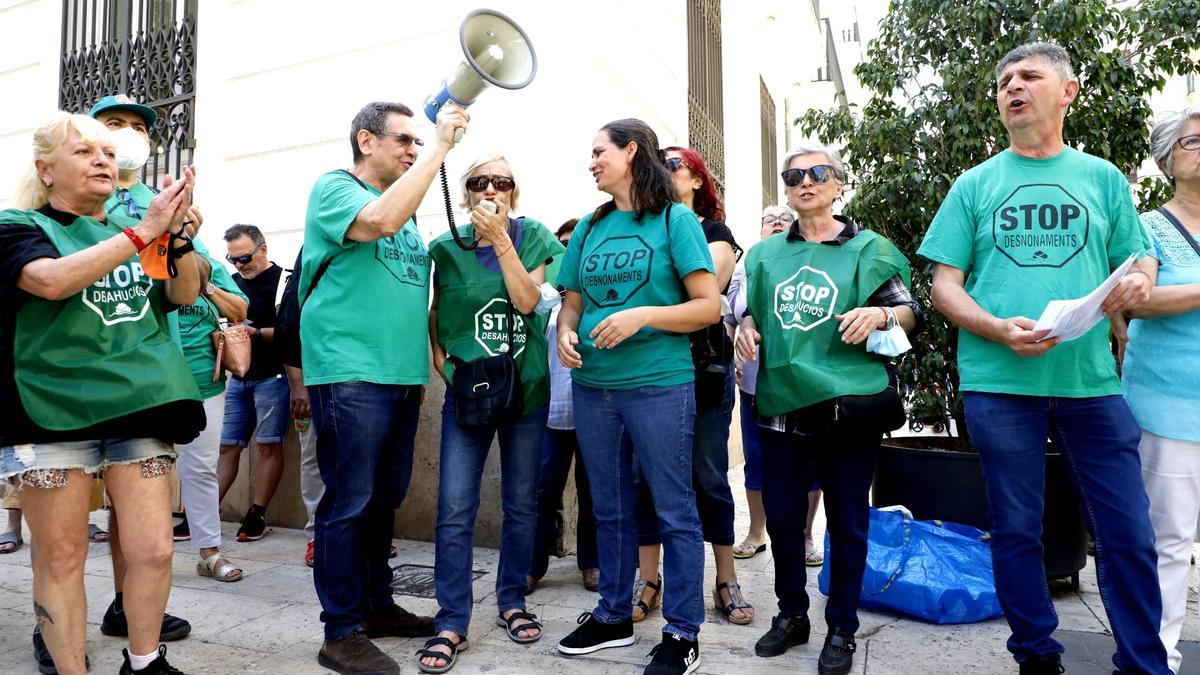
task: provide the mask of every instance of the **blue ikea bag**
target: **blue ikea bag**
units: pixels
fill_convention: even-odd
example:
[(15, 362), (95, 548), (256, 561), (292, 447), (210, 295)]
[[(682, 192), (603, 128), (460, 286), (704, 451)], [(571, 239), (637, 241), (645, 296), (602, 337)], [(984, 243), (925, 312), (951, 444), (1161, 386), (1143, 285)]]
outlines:
[[(973, 527), (949, 522), (912, 520), (911, 514), (872, 508), (870, 512), (867, 560), (860, 599), (860, 607), (895, 612), (939, 624), (973, 623), (1001, 616), (1002, 612), (995, 590), (989, 534)], [(825, 563), (817, 579), (820, 592), (829, 595), (829, 536), (827, 532), (825, 539)]]

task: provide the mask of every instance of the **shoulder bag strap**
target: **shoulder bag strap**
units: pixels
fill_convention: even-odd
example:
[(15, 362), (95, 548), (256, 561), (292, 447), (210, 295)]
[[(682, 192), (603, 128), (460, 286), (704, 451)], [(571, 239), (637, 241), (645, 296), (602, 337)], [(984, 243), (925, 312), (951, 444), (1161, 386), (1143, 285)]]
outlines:
[[(337, 254), (336, 253), (323, 262), (314, 274), (313, 279), (303, 298), (299, 302), (299, 307), (302, 308), (312, 294), (320, 280)], [(360, 179), (351, 172), (340, 168), (337, 172), (345, 174), (355, 181), (362, 189), (369, 191), (368, 186)]]
[(1164, 207), (1160, 206), (1156, 210), (1168, 220), (1179, 232), (1196, 253), (1200, 257), (1200, 245), (1194, 237), (1173, 214)]

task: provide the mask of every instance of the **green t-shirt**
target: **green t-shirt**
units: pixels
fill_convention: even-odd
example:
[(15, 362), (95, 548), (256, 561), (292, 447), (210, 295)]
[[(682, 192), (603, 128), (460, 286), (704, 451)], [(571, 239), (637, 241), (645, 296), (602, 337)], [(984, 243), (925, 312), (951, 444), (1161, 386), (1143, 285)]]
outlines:
[[(1093, 290), (1131, 254), (1144, 255), (1148, 245), (1124, 176), (1111, 163), (1067, 147), (1052, 159), (1029, 159), (1006, 150), (963, 174), (955, 182), (934, 219), (918, 252), (922, 257), (966, 271), (965, 291), (985, 310), (999, 318), (1022, 316), (1036, 320), (1050, 300), (1080, 298)], [(1122, 393), (1108, 341), (1109, 322), (1104, 320), (1081, 338), (1060, 344), (1039, 357), (1019, 357), (1007, 347), (964, 330), (959, 332), (958, 357), (962, 390), (1039, 396), (1090, 397)]]
[(558, 287), (558, 278), (562, 263), (563, 254), (556, 254), (553, 258), (551, 262), (547, 264), (545, 271), (545, 282), (556, 288)]
[[(203, 398), (207, 399), (220, 394), (225, 389), (226, 375), (224, 369), (219, 370), (219, 380), (214, 382), (212, 377), (215, 367), (216, 355), (212, 344), (211, 333), (218, 328), (218, 316), (214, 305), (204, 296), (202, 287), (200, 295), (192, 305), (181, 307), (167, 316), (173, 327), (172, 337), (181, 349)], [(212, 269), (207, 281), (214, 286), (248, 301), (247, 297), (239, 288), (224, 265), (212, 257), (206, 247), (197, 238), (194, 242), (196, 251), (208, 261)]]
[(589, 387), (626, 390), (647, 386), (671, 386), (694, 381), (694, 369), (687, 335), (645, 327), (613, 349), (597, 350), (588, 334), (605, 318), (618, 311), (641, 306), (672, 306), (688, 300), (681, 279), (697, 269), (714, 273), (714, 266), (700, 223), (692, 211), (677, 202), (670, 207), (670, 224), (666, 223), (665, 213), (645, 215), (642, 222), (635, 221), (633, 211), (614, 211), (599, 222), (592, 233), (590, 213), (579, 221), (557, 276), (559, 284), (582, 295), (583, 307), (577, 333), (583, 366), (573, 372), (574, 380)]
[[(481, 248), (470, 251), (461, 250), (448, 231), (432, 241), (428, 249), (436, 265), (435, 281), (438, 291), (437, 334), (438, 343), (450, 356), (468, 362), (500, 354), (508, 341), (508, 294), (494, 252)], [(524, 412), (528, 414), (545, 404), (549, 397), (548, 348), (546, 334), (547, 316), (532, 315), (524, 316), (513, 307), (513, 339), (512, 350), (521, 379)], [(520, 241), (517, 252), (524, 268), (531, 271), (545, 264), (548, 259), (562, 252), (564, 248), (540, 222), (526, 218), (521, 221), (519, 235), (513, 229), (513, 236)], [(456, 361), (448, 357), (444, 366), (445, 377), (453, 380)], [(468, 240), (474, 238), (473, 228), (469, 225), (462, 228), (462, 236)], [(495, 267), (486, 267), (482, 260)]]
[[(363, 187), (346, 172), (334, 171), (319, 177), (310, 195), (306, 218), (301, 277), (298, 292), (302, 302), (301, 341), (306, 386), (357, 381), (391, 385), (428, 384), (429, 372), (428, 319), (430, 259), (414, 220), (409, 219), (397, 234), (370, 242), (355, 242), (345, 236), (359, 211), (382, 194), (371, 186)], [(329, 265), (310, 296), (304, 301), (314, 276), (329, 261)]]
[(129, 188), (117, 188), (105, 203), (105, 211), (107, 215), (107, 220), (121, 229), (128, 227), (138, 227), (156, 193), (157, 192), (140, 181)]

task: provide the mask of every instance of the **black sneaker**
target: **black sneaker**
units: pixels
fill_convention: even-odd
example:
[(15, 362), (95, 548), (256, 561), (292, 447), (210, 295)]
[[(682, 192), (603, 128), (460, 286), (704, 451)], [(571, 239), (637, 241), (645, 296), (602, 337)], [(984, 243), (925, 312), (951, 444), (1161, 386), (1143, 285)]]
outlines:
[(1019, 665), (1019, 671), (1020, 675), (1058, 675), (1066, 671), (1060, 662), (1060, 655), (1056, 655), (1034, 656), (1026, 657)]
[(635, 642), (632, 621), (629, 617), (619, 623), (607, 624), (594, 619), (591, 612), (583, 612), (576, 621), (581, 625), (570, 634), (561, 640), (557, 646), (558, 651), (565, 654), (576, 655), (588, 654), (602, 649), (627, 646)]
[(167, 661), (165, 657), (166, 649), (165, 645), (158, 646), (158, 657), (145, 668), (140, 670), (134, 671), (131, 665), (129, 653), (127, 649), (122, 649), (123, 659), (123, 663), (118, 675), (167, 675), (185, 675), (183, 672), (171, 666)]
[[(32, 637), (35, 659), (38, 665), (38, 671), (44, 675), (58, 675), (58, 671), (41, 633), (40, 626), (35, 626)], [(85, 668), (90, 669), (90, 659), (85, 653)]]
[[(105, 614), (100, 629), (102, 634), (114, 637), (128, 637), (128, 623), (122, 607), (118, 607), (116, 599), (113, 600)], [(181, 618), (164, 613), (160, 631), (160, 640), (166, 642), (181, 640), (191, 632), (191, 626), (189, 622)]]
[(177, 542), (190, 540), (191, 536), (188, 521), (185, 515), (182, 521), (173, 527), (173, 541)]
[(855, 638), (853, 633), (840, 629), (834, 629), (827, 636), (818, 661), (818, 675), (844, 675), (850, 672), (853, 662), (853, 655), (856, 650)]
[(248, 512), (241, 521), (241, 526), (237, 533), (237, 540), (240, 542), (248, 542), (262, 540), (266, 529), (265, 514), (265, 508), (253, 503)]
[(771, 629), (755, 644), (755, 652), (760, 657), (772, 657), (784, 654), (790, 647), (807, 643), (809, 638), (811, 627), (809, 619), (805, 616), (787, 616), (780, 614), (773, 619)]
[(699, 666), (699, 646), (697, 640), (688, 640), (672, 633), (663, 632), (661, 643), (653, 648), (650, 654), (652, 661), (644, 670), (643, 675), (685, 675), (694, 671)]

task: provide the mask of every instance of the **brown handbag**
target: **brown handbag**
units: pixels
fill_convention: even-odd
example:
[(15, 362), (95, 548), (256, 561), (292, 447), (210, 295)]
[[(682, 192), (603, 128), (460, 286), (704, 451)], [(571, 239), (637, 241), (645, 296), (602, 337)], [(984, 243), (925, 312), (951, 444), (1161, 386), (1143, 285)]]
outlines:
[(222, 368), (226, 369), (236, 376), (241, 377), (247, 373), (250, 367), (252, 350), (251, 343), (251, 327), (244, 325), (221, 326), (220, 314), (216, 307), (208, 298), (204, 299), (218, 319), (218, 327), (210, 335), (216, 356), (212, 381), (219, 382)]
[(213, 382), (219, 381), (222, 367), (238, 377), (244, 376), (250, 368), (251, 356), (251, 328), (243, 325), (234, 325), (224, 328), (219, 327), (211, 333), (216, 359), (213, 376)]

